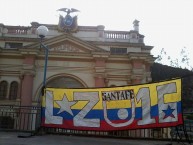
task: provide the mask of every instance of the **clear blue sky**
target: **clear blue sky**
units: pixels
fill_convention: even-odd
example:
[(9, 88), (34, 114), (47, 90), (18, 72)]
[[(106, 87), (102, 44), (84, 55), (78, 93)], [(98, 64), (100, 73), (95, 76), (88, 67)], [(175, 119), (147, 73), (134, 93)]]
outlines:
[(145, 44), (153, 46), (152, 54), (156, 56), (160, 53), (161, 48), (165, 48), (169, 55), (175, 57), (182, 47), (186, 47), (188, 51), (191, 58), (191, 62), (193, 63), (193, 0), (0, 0), (0, 23), (7, 25), (13, 25), (30, 26), (31, 21), (36, 21), (40, 23), (53, 24), (57, 24), (58, 22), (59, 13), (56, 9), (63, 8), (75, 8), (79, 10), (78, 17), (78, 24), (81, 25), (91, 26), (104, 25), (106, 30), (119, 30), (128, 31), (134, 28), (132, 24), (135, 19), (140, 21), (139, 25), (139, 30), (141, 34), (145, 35)]

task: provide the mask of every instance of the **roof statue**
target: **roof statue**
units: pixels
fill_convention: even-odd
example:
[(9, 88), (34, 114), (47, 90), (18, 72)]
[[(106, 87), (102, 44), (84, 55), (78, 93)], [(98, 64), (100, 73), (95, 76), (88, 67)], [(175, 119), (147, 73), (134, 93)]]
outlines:
[(62, 9), (58, 9), (58, 11), (62, 11), (67, 13), (67, 15), (68, 15), (73, 12), (79, 12), (79, 10), (72, 8), (71, 9), (67, 8), (60, 8)]
[(59, 23), (58, 26), (59, 30), (66, 32), (72, 32), (76, 31), (78, 27), (77, 22), (77, 16), (71, 16), (70, 14), (74, 12), (79, 12), (79, 10), (72, 8), (71, 9), (67, 8), (60, 8), (62, 9), (58, 9), (58, 11), (66, 12), (66, 15), (64, 16), (60, 15), (59, 19)]

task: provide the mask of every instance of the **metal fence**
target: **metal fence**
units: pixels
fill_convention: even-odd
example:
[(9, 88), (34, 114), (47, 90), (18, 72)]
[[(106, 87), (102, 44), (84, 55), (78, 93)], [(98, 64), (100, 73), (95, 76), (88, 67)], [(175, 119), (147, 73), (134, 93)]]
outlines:
[(40, 125), (40, 107), (32, 106), (16, 106), (4, 105), (0, 105), (0, 129), (3, 130), (21, 131), (32, 132), (36, 131), (37, 129)]
[(184, 112), (189, 112), (188, 114), (184, 114), (184, 117), (185, 121), (184, 125), (173, 128), (165, 128), (143, 129), (132, 130), (116, 131), (111, 131), (107, 132), (103, 131), (89, 131), (77, 130), (73, 130), (58, 128), (45, 128), (41, 127), (41, 107), (33, 106), (26, 106), (0, 105), (0, 131), (18, 131), (22, 132), (41, 133), (48, 133), (61, 134), (70, 135), (91, 136), (95, 136), (119, 138), (124, 138), (147, 139), (151, 139), (168, 140), (173, 139), (188, 140), (186, 139), (193, 141), (193, 114), (192, 116), (193, 108), (192, 104), (193, 102), (193, 88), (192, 84), (193, 80), (193, 76), (189, 76), (191, 77), (186, 77), (182, 79), (183, 86), (182, 91), (182, 101), (183, 105), (182, 105)]
[[(41, 109), (40, 107), (32, 106), (18, 106), (0, 105), (0, 130), (8, 131), (15, 131), (37, 133), (43, 133), (62, 134), (69, 135), (90, 136), (94, 136), (120, 138), (125, 138), (146, 139), (158, 139), (163, 140), (176, 139), (175, 134), (171, 137), (171, 128), (164, 128), (144, 129), (131, 130), (117, 131), (112, 131), (108, 132), (102, 131), (89, 131), (73, 130), (58, 128), (44, 128), (40, 126), (41, 122)], [(186, 128), (192, 128), (188, 131), (193, 131), (193, 122), (188, 121), (190, 122), (186, 123)], [(181, 133), (180, 136), (182, 140), (188, 138), (186, 138), (185, 134)], [(189, 138), (190, 139), (192, 140), (191, 136), (191, 134)]]

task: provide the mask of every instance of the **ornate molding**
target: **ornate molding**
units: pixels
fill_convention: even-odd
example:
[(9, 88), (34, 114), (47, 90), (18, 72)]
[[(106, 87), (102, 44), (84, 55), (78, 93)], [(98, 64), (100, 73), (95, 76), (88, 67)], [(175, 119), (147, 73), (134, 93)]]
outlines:
[(84, 52), (79, 49), (79, 48), (69, 44), (62, 44), (62, 45), (55, 47), (49, 49), (49, 51), (60, 52)]
[(21, 69), (20, 74), (21, 76), (26, 75), (30, 75), (35, 76), (36, 72), (35, 71), (35, 66), (31, 64), (23, 64), (22, 71)]
[(38, 49), (34, 49), (24, 48), (20, 48), (19, 51), (22, 55), (33, 55), (37, 56), (40, 52), (40, 50)]
[(21, 69), (20, 76), (22, 80), (24, 76), (29, 75), (34, 77), (36, 73), (34, 70), (22, 70)]
[(100, 59), (107, 60), (109, 58), (110, 54), (110, 52), (92, 52), (92, 55), (94, 59)]

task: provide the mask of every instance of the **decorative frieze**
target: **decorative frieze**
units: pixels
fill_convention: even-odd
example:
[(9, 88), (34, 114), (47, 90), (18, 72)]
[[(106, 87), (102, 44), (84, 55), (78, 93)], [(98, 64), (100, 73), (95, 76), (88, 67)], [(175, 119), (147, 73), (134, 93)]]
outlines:
[(69, 52), (84, 52), (82, 51), (77, 47), (69, 44), (64, 44), (56, 47), (54, 47), (49, 49), (49, 51), (60, 52), (60, 51)]
[(33, 56), (37, 56), (39, 53), (40, 52), (39, 49), (35, 49), (31, 48), (33, 49), (25, 48), (21, 48), (20, 47), (19, 52), (26, 57), (30, 56), (29, 55)]

